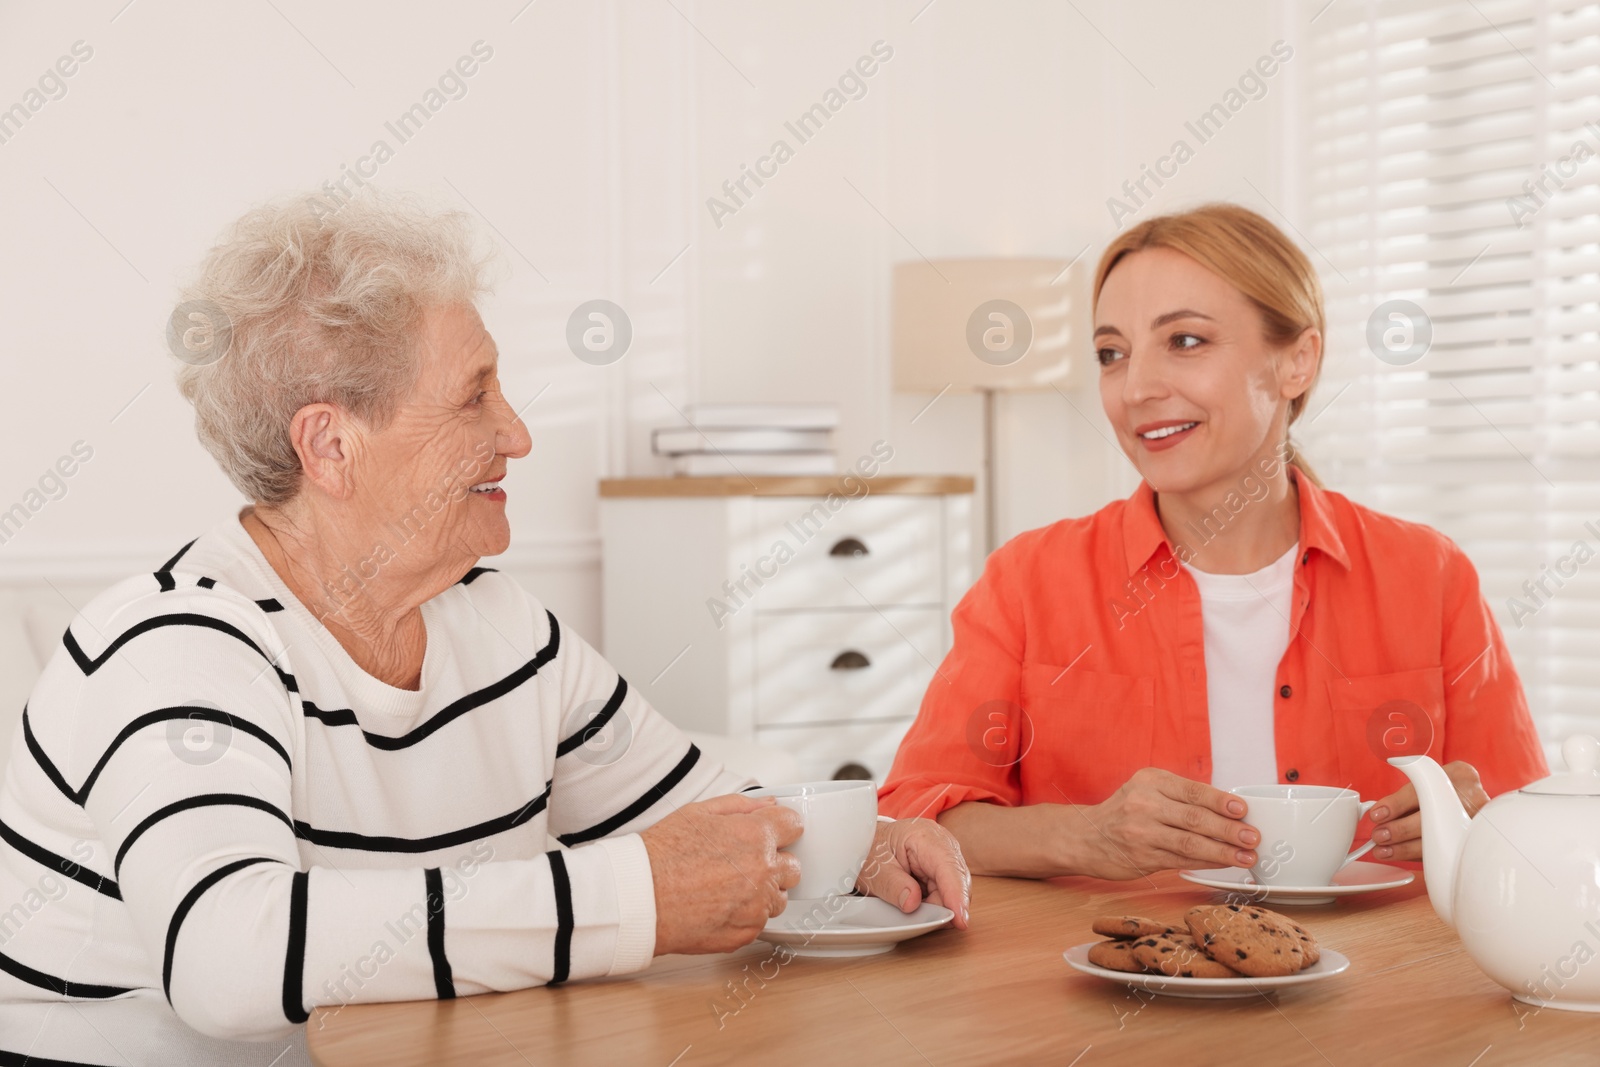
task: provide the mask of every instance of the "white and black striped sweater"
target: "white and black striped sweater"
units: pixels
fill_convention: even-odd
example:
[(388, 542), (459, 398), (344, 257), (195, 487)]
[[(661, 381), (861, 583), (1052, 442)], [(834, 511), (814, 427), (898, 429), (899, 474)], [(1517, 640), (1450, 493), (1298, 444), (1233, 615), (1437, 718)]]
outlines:
[[(653, 956), (656, 911), (647, 852), (636, 833), (683, 804), (751, 784), (715, 765), (510, 577), (481, 567), (421, 607), (428, 637), (419, 691), (398, 690), (366, 675), (288, 590), (235, 516), (197, 539), (155, 573), (119, 582), (77, 615), (31, 694), (0, 795), (0, 1063), (236, 1063), (287, 1064), (301, 1059), (307, 1013), (313, 1006), (453, 996), (641, 970)], [(602, 723), (610, 749), (582, 743)]]

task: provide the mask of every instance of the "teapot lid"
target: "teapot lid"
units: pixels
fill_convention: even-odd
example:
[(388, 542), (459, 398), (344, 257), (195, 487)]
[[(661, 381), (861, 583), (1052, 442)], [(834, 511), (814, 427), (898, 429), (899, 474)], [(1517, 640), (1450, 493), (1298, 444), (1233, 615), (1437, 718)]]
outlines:
[(1561, 746), (1562, 756), (1568, 767), (1568, 772), (1552, 775), (1523, 787), (1519, 792), (1542, 795), (1567, 795), (1600, 796), (1600, 741), (1593, 736), (1580, 734), (1568, 738)]

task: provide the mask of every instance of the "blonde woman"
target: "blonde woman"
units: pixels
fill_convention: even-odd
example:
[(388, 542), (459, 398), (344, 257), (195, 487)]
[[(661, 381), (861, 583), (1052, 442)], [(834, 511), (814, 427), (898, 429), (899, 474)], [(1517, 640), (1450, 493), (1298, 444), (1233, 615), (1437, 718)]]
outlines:
[(1039, 877), (1078, 874), (1125, 880), (1164, 867), (1251, 867), (1262, 842), (1233, 786), (1276, 782), (1349, 786), (1374, 799), (1374, 860), (1421, 859), (1416, 798), (1379, 739), (1391, 722), (1411, 729), (1451, 776), (1469, 809), (1547, 773), (1519, 680), (1467, 557), (1441, 533), (1364, 508), (1322, 485), (1288, 439), (1320, 372), (1325, 327), (1321, 288), (1308, 259), (1270, 222), (1241, 206), (1215, 204), (1146, 221), (1120, 235), (1103, 253), (1094, 282), (1094, 331), (1103, 407), (1121, 447), (1144, 479), (1133, 495), (1089, 515), (1024, 533), (1000, 548), (953, 615), (955, 644), (933, 681), (881, 794), (888, 814), (934, 816), (957, 836), (974, 872)]

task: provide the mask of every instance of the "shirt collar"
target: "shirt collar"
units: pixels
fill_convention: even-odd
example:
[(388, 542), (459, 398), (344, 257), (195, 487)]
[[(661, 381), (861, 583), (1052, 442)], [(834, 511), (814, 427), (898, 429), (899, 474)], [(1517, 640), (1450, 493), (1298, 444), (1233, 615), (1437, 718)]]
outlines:
[[(1348, 570), (1351, 563), (1336, 524), (1327, 491), (1318, 487), (1291, 465), (1288, 473), (1298, 488), (1301, 525), (1300, 543), (1305, 553), (1316, 550), (1326, 554)], [(1159, 548), (1172, 550), (1155, 508), (1155, 493), (1147, 481), (1141, 481), (1124, 508), (1123, 537), (1128, 573), (1134, 574), (1147, 564)]]

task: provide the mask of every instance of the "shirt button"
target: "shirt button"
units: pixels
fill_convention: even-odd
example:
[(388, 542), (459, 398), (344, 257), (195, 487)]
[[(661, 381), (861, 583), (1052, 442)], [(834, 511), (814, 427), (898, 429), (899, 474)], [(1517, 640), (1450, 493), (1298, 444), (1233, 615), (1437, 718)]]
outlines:
[(1296, 782), (1299, 777), (1299, 773), (1297, 769), (1290, 768), (1285, 774), (1285, 779), (1289, 782)]
[(1292, 696), (1292, 686), (1285, 684), (1280, 687), (1279, 692), (1280, 697), (1287, 699)]
[(1308, 564), (1309, 560), (1309, 551), (1303, 554), (1301, 561), (1302, 565)]

